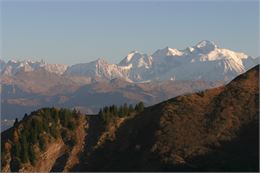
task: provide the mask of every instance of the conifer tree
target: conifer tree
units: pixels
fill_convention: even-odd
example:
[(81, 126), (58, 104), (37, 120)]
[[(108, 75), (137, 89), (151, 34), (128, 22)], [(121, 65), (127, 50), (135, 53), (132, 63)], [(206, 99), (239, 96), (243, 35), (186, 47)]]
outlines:
[(129, 106), (129, 111), (131, 114), (134, 110), (133, 105), (131, 103)]
[(24, 164), (25, 163), (29, 161), (28, 152), (28, 144), (25, 136), (23, 135), (21, 135), (21, 156), (20, 154), (21, 158), (21, 160)]
[(123, 112), (123, 108), (122, 104), (119, 108), (118, 113), (119, 117), (123, 117), (124, 111)]
[(30, 145), (28, 153), (29, 153), (29, 159), (32, 165), (35, 165), (36, 161), (35, 151), (34, 153), (33, 145)]
[(128, 114), (128, 110), (129, 112), (128, 108), (127, 103), (124, 103), (123, 108), (123, 116), (127, 116)]
[(26, 114), (25, 112), (23, 119), (23, 120), (27, 118), (28, 116), (27, 112)]
[(35, 144), (37, 141), (37, 135), (38, 135), (35, 129), (33, 127), (30, 132), (32, 133), (29, 135), (29, 141), (27, 141), (31, 144)]
[(40, 137), (39, 140), (39, 146), (42, 151), (44, 151), (46, 149), (46, 145), (45, 141), (43, 137)]
[(14, 123), (14, 127), (17, 127), (18, 123), (18, 118), (16, 118)]
[(21, 145), (19, 141), (17, 143), (16, 141), (13, 145), (12, 150), (12, 155), (15, 157), (20, 158), (21, 150)]
[(135, 111), (140, 112), (142, 112), (144, 109), (144, 103), (142, 102), (138, 102), (140, 103), (136, 104), (135, 109)]

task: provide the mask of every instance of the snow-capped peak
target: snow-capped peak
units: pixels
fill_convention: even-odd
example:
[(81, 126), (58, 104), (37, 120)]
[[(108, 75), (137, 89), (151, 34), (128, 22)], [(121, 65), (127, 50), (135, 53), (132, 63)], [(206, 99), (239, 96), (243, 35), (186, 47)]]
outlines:
[(9, 63), (17, 63), (17, 61), (12, 59), (7, 62)]
[(24, 61), (18, 61), (12, 60), (6, 63), (1, 61), (1, 74), (8, 74), (12, 75), (22, 71), (24, 72), (36, 70), (40, 68), (53, 73), (67, 75), (80, 75), (90, 77), (94, 79), (96, 78), (106, 79), (110, 80), (116, 78), (122, 78), (128, 81), (139, 82), (145, 81), (160, 80), (214, 80), (231, 79), (244, 72), (255, 65), (256, 65), (257, 61), (251, 57), (245, 54), (218, 47), (215, 43), (211, 41), (204, 40), (193, 46), (183, 50), (180, 50), (168, 47), (161, 49), (159, 49), (151, 55), (143, 54), (135, 50), (131, 52), (118, 64), (111, 64), (103, 58), (100, 58), (94, 61), (87, 63), (76, 64), (69, 67), (67, 65), (57, 64), (48, 64), (42, 61), (40, 62), (36, 61), (36, 62), (28, 60)]
[(19, 60), (10, 60), (6, 63), (5, 63), (3, 67), (1, 67), (1, 74), (8, 75), (14, 75), (18, 73), (19, 72), (28, 72), (37, 70), (41, 68), (51, 73), (55, 73), (60, 75), (63, 74), (68, 67), (68, 65), (62, 64), (49, 64), (43, 61), (44, 60), (40, 61), (24, 60), (21, 61)]
[(152, 63), (152, 57), (147, 55), (148, 54), (142, 54), (137, 51), (133, 51), (129, 53), (118, 65), (125, 69), (126, 69), (127, 66), (128, 70), (130, 68), (135, 68), (133, 69), (141, 68), (143, 67), (147, 69), (151, 67)]
[(218, 47), (217, 46), (214, 42), (206, 40), (204, 40), (200, 42), (193, 48), (196, 48), (200, 50), (205, 52), (209, 52), (214, 50)]
[(133, 62), (134, 61), (138, 60), (139, 59), (144, 55), (142, 54), (135, 50), (136, 51), (132, 51), (118, 64), (121, 66), (126, 66)]
[(131, 54), (140, 53), (136, 50), (134, 50), (130, 52), (128, 53)]
[(101, 57), (102, 58), (98, 58), (97, 60), (92, 61), (92, 63), (99, 64), (109, 64), (106, 60), (105, 58)]
[(176, 49), (170, 48), (168, 46), (163, 49), (159, 49), (151, 56), (155, 57), (159, 57), (174, 56), (180, 56), (184, 53)]

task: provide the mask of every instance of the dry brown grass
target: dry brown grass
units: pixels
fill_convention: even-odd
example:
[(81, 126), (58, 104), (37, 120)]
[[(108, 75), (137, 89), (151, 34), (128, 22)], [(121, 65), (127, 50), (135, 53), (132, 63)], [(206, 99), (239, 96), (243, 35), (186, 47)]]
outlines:
[[(256, 163), (257, 159), (254, 153), (258, 153), (258, 148), (255, 144), (258, 138), (258, 131), (253, 128), (258, 126), (259, 100), (259, 65), (257, 67), (238, 77), (226, 86), (208, 90), (199, 93), (189, 94), (171, 99), (162, 103), (146, 108), (144, 112), (125, 122), (116, 132), (116, 137), (114, 141), (107, 141), (90, 156), (88, 168), (83, 167), (79, 170), (96, 171), (176, 171), (213, 170), (217, 171), (229, 170), (233, 171), (256, 170), (258, 167)], [(245, 148), (250, 148), (249, 152), (244, 152), (238, 147)], [(244, 139), (249, 135), (252, 139), (248, 140)], [(236, 147), (229, 147), (234, 143)], [(245, 129), (253, 129), (255, 130), (243, 130)], [(238, 141), (247, 141), (245, 142), (236, 142)]]

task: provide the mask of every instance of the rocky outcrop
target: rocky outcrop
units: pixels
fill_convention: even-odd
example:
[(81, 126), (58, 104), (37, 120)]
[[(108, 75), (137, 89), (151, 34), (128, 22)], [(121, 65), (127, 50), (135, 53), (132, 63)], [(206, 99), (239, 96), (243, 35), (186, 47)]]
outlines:
[(60, 139), (55, 142), (50, 144), (48, 147), (47, 151), (46, 151), (43, 153), (41, 155), (39, 160), (34, 167), (29, 167), (27, 168), (25, 167), (19, 170), (19, 172), (50, 172), (54, 164), (57, 159), (58, 158), (65, 153), (67, 148), (63, 141)]
[[(33, 112), (18, 123), (17, 121), (14, 126), (1, 134), (1, 140), (3, 141), (2, 150), (3, 157), (1, 158), (2, 172), (68, 172), (74, 166), (79, 163), (78, 156), (83, 150), (86, 132), (86, 116), (81, 115), (75, 111), (69, 111), (52, 108), (51, 109), (46, 108)], [(34, 126), (36, 121), (41, 122), (41, 124), (37, 124), (38, 128)], [(33, 138), (31, 137), (35, 135), (41, 137), (36, 141), (37, 137)], [(49, 128), (43, 125), (43, 120), (49, 127)], [(26, 154), (23, 150), (29, 151)], [(26, 129), (34, 127), (35, 129)], [(37, 134), (35, 130), (37, 128)]]

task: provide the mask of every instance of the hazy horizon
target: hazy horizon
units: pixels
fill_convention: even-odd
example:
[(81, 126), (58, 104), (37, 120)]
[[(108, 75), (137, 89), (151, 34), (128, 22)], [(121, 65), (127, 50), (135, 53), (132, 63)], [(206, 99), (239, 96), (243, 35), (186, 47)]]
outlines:
[(189, 46), (193, 46), (203, 40), (209, 40), (214, 42), (220, 47), (230, 49), (239, 52), (243, 52), (253, 57), (259, 56), (259, 38), (254, 36), (259, 35), (259, 1), (239, 2), (232, 1), (227, 2), (187, 1), (182, 2), (178, 1), (154, 1), (138, 2), (134, 1), (130, 2), (74, 1), (57, 1), (53, 2), (47, 1), (36, 2), (24, 1), (1, 1), (2, 15), (2, 52), (1, 59), (7, 60), (12, 59), (22, 60), (25, 59), (42, 60), (52, 63), (62, 63), (70, 65), (82, 62), (89, 62), (99, 58), (104, 58), (112, 63), (117, 63), (125, 57), (131, 51), (136, 50), (142, 53), (151, 54), (157, 50), (166, 47), (176, 48), (182, 50)]

